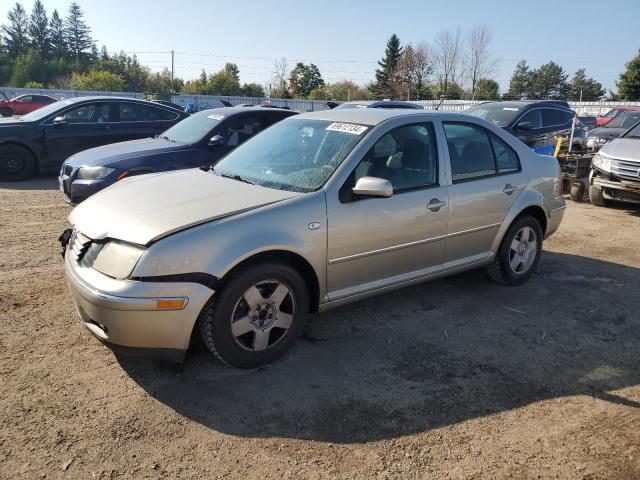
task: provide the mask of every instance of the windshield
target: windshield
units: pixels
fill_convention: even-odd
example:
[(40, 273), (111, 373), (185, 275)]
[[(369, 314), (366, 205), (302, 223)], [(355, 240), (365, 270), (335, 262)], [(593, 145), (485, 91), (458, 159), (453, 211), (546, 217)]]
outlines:
[(212, 109), (196, 113), (179, 122), (164, 132), (161, 136), (170, 140), (182, 143), (194, 143), (199, 141), (204, 137), (217, 125), (226, 117), (222, 114)]
[(629, 128), (639, 121), (640, 121), (640, 112), (627, 113), (623, 114), (617, 116), (607, 123), (603, 128)]
[(640, 138), (640, 123), (638, 123), (632, 128), (624, 135), (624, 138), (634, 138), (636, 139)]
[(603, 118), (613, 118), (619, 114), (622, 110), (618, 109), (612, 109), (604, 115), (603, 114)]
[(511, 123), (519, 113), (521, 110), (517, 107), (510, 107), (501, 105), (482, 105), (470, 108), (463, 113), (471, 115), (473, 116), (484, 119), (500, 127), (505, 127)]
[(307, 192), (315, 190), (322, 186), (349, 153), (366, 133), (368, 127), (355, 124), (316, 120), (292, 119), (280, 122), (252, 138), (234, 150), (218, 163), (213, 170), (215, 174), (232, 177), (270, 188), (301, 192)]
[(65, 107), (73, 103), (72, 101), (68, 100), (64, 100), (62, 101), (57, 101), (50, 104), (42, 107), (36, 110), (21, 117), (21, 120), (28, 121), (39, 121)]

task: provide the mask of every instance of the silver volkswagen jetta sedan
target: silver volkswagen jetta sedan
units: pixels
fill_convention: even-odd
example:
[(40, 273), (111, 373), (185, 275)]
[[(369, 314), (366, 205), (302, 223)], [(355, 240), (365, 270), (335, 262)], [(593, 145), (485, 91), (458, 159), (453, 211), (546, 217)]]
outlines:
[(314, 112), (291, 117), (267, 129), (233, 151), (208, 172), (198, 169), (146, 175), (123, 180), (90, 198), (71, 212), (72, 233), (66, 236), (65, 264), (73, 300), (87, 329), (109, 346), (182, 360), (196, 327), (208, 348), (224, 362), (239, 367), (255, 367), (281, 357), (302, 330), (307, 314), (429, 279), (484, 266), (492, 278), (505, 285), (519, 285), (528, 279), (539, 262), (543, 240), (557, 230), (564, 212), (559, 166), (554, 158), (537, 155), (510, 134), (480, 119), (454, 113), (375, 109), (354, 109)]

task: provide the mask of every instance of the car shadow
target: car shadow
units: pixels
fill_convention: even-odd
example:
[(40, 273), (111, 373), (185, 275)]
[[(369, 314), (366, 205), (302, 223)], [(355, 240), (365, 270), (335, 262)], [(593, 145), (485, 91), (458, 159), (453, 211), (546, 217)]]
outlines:
[(195, 344), (184, 364), (163, 364), (120, 356), (121, 367), (150, 395), (186, 417), (218, 432), (245, 437), (286, 437), (338, 443), (365, 442), (408, 435), (556, 397), (585, 395), (640, 409), (640, 404), (612, 391), (640, 383), (640, 367), (637, 354), (640, 343), (640, 320), (635, 299), (640, 298), (640, 269), (573, 255), (545, 252), (537, 273), (523, 287), (501, 287), (488, 282), (481, 270), (430, 282), (313, 316), (305, 334), (284, 360), (256, 370), (240, 370), (224, 366), (210, 355), (201, 343)]
[(54, 190), (58, 189), (58, 185), (57, 174), (53, 173), (45, 173), (43, 174), (39, 174), (33, 178), (24, 181), (12, 182), (8, 182), (0, 181), (0, 190)]

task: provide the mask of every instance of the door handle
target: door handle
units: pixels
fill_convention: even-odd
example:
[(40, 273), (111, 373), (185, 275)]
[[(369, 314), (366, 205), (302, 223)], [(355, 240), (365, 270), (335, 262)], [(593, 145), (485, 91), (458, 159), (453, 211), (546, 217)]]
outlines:
[(426, 206), (430, 211), (435, 212), (439, 211), (439, 209), (445, 206), (446, 202), (445, 201), (441, 201), (436, 198), (434, 198), (430, 200), (430, 201)]
[(508, 195), (510, 195), (517, 190), (517, 187), (514, 186), (510, 184), (506, 184), (504, 188), (503, 187), (503, 192)]

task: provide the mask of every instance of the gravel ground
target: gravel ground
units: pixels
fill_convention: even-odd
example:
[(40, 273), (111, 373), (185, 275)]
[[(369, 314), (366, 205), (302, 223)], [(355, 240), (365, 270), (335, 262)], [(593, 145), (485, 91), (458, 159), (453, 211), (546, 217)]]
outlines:
[(57, 240), (71, 208), (63, 204), (53, 178), (45, 177), (26, 183), (0, 185), (0, 479), (58, 478), (313, 479), (448, 479), (540, 478), (629, 480), (640, 478), (640, 314), (640, 209), (628, 206), (605, 209), (570, 202), (560, 231), (547, 241), (538, 273), (522, 288), (504, 288), (488, 282), (482, 272), (471, 272), (417, 286), (312, 317), (308, 331), (285, 359), (259, 370), (244, 371), (223, 367), (197, 342), (181, 366), (115, 356), (90, 335), (77, 318), (67, 290)]

